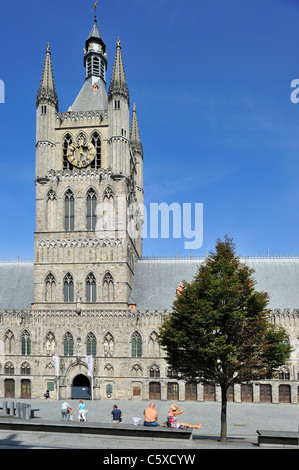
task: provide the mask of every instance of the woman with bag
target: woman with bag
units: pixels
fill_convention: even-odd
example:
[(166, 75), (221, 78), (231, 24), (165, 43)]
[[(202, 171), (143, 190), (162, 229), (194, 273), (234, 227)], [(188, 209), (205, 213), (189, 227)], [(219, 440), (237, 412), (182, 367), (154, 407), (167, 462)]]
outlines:
[(76, 413), (78, 413), (78, 422), (82, 420), (85, 422), (86, 422), (85, 411), (85, 405), (82, 400), (80, 400)]

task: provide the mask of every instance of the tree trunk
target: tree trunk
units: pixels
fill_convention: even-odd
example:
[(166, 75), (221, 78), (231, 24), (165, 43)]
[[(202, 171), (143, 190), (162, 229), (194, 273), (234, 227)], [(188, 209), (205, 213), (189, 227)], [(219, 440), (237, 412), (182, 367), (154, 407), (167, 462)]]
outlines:
[(223, 385), (221, 385), (221, 396), (222, 400), (221, 407), (221, 428), (220, 441), (222, 442), (226, 442), (227, 436), (227, 387)]

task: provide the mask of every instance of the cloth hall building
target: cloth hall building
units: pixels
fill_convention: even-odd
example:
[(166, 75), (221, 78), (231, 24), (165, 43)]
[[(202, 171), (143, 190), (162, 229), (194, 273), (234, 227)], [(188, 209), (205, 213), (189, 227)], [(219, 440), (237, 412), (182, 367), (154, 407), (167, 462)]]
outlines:
[[(159, 329), (172, 304), (178, 285), (184, 280), (191, 281), (203, 259), (186, 258), (148, 259), (142, 257), (142, 214), (137, 210), (143, 203), (143, 149), (140, 138), (135, 104), (131, 105), (123, 63), (121, 43), (117, 40), (113, 69), (108, 92), (106, 84), (107, 64), (106, 46), (95, 21), (84, 48), (85, 81), (72, 106), (60, 113), (53, 72), (50, 45), (46, 49), (44, 66), (36, 103), (36, 228), (34, 238), (34, 262), (0, 262), (0, 397), (40, 398), (47, 388), (58, 398), (197, 400), (220, 400), (220, 392), (215, 385), (184, 383), (167, 364), (165, 352), (157, 342)], [(243, 259), (254, 270), (258, 289), (270, 293), (271, 321), (286, 328), (293, 351), (290, 364), (281, 371), (277, 379), (267, 382), (237, 385), (229, 392), (229, 400), (298, 403), (299, 355), (299, 258), (264, 258)], [(128, 230), (132, 221), (137, 235), (133, 238)], [(92, 356), (92, 371), (88, 370), (86, 356)], [(59, 377), (52, 357), (58, 358)]]

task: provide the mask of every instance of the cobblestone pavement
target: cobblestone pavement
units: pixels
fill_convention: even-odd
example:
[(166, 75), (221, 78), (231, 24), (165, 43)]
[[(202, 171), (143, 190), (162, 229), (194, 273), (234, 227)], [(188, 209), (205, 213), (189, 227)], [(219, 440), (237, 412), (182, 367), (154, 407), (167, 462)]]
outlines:
[[(247, 449), (258, 449), (256, 429), (271, 430), (298, 431), (299, 419), (299, 405), (289, 404), (228, 403), (227, 424), (227, 431), (228, 439), (227, 443), (220, 443), (218, 439), (220, 434), (220, 410), (221, 404), (217, 402), (177, 402), (184, 412), (180, 420), (192, 424), (202, 422), (201, 430), (193, 430), (193, 439), (189, 441), (171, 440), (152, 440), (140, 438), (128, 438), (81, 435), (70, 435), (55, 433), (48, 433), (14, 432), (0, 431), (0, 448), (61, 449), (65, 448), (76, 449), (173, 449), (187, 450), (220, 448)], [(46, 402), (42, 400), (15, 400), (31, 404), (31, 408), (41, 408), (36, 414), (36, 419), (61, 421), (61, 401)], [(86, 401), (87, 412), (87, 420), (91, 422), (107, 423), (111, 421), (110, 414), (114, 401)], [(138, 417), (142, 419), (143, 409), (148, 405), (149, 401), (118, 401), (116, 403), (123, 413), (123, 424), (133, 425), (132, 417)], [(157, 401), (156, 406), (161, 424), (165, 419), (171, 402), (163, 402)], [(76, 411), (78, 404), (78, 400), (68, 400), (71, 407)], [(77, 416), (73, 415), (75, 421)]]

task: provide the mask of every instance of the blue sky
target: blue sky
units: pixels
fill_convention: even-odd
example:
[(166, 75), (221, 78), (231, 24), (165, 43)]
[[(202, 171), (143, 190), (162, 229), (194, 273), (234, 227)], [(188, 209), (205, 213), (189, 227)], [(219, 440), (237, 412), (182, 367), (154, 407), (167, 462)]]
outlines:
[[(125, 69), (132, 103), (136, 103), (141, 137), (144, 149), (144, 173), (145, 203), (204, 203), (203, 244), (193, 255), (204, 254), (215, 246), (216, 239), (227, 234), (235, 240), (240, 254), (283, 254), (298, 254), (299, 150), (299, 105), (291, 102), (291, 81), (299, 77), (299, 0), (101, 0), (98, 9), (98, 25), (108, 51), (108, 84), (110, 80), (117, 37), (121, 39)], [(27, 2), (16, 0), (1, 5), (0, 49), (1, 53), (0, 79), (5, 82), (5, 103), (0, 104), (0, 128), (1, 138), (0, 161), (1, 231), (0, 258), (33, 258), (33, 236), (35, 228), (35, 102), (42, 71), (46, 45), (50, 41), (60, 111), (64, 112), (72, 104), (84, 81), (83, 46), (93, 24), (92, 0), (53, 0), (48, 4), (35, 0)], [(189, 255), (189, 250), (184, 250), (184, 239), (145, 239), (144, 255)]]

